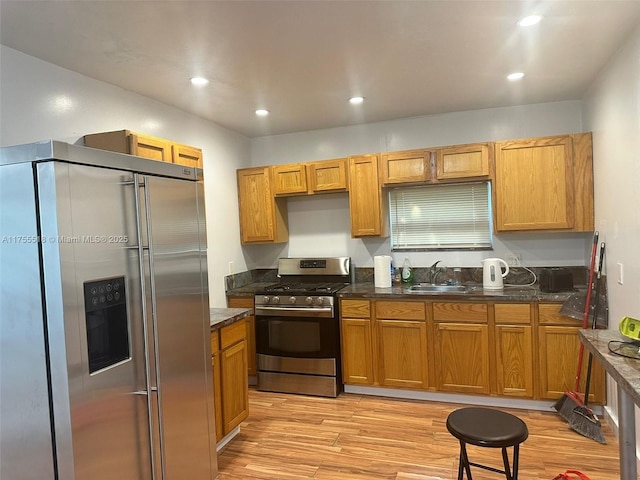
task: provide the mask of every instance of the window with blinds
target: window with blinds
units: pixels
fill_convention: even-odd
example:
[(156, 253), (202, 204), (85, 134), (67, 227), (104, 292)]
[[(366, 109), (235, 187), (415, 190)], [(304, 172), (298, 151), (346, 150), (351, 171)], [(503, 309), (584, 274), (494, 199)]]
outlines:
[(492, 247), (492, 221), (490, 182), (419, 186), (391, 189), (389, 195), (391, 234), (391, 247), (393, 251), (406, 250), (471, 249), (486, 249)]

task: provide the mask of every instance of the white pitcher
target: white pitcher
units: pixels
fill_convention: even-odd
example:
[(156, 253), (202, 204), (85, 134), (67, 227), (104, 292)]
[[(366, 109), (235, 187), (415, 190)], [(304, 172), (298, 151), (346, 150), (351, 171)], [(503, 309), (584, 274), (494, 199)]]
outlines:
[[(497, 258), (487, 258), (481, 262), (483, 266), (483, 288), (489, 290), (499, 290), (503, 289), (503, 279), (509, 272), (509, 266), (503, 259)], [(504, 274), (500, 265), (504, 265), (505, 269)]]

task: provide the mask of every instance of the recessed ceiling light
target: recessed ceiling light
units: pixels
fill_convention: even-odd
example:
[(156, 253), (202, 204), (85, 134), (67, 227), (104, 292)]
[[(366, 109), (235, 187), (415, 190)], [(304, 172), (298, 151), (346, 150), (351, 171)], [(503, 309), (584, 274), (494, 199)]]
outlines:
[(355, 97), (351, 97), (349, 100), (350, 103), (355, 105), (363, 103), (364, 99), (364, 97), (360, 96), (353, 96)]
[(515, 72), (508, 75), (507, 74), (507, 79), (510, 81), (516, 81), (521, 79), (524, 77), (524, 73), (522, 72)]
[(267, 116), (269, 113), (269, 111), (265, 109), (257, 109), (255, 112), (256, 115), (259, 116)]
[(189, 80), (191, 81), (192, 85), (197, 86), (203, 86), (208, 84), (209, 82), (209, 80), (203, 77), (194, 77)]
[(542, 17), (538, 15), (531, 15), (526, 17), (525, 17), (518, 21), (518, 25), (524, 27), (535, 25), (541, 21)]

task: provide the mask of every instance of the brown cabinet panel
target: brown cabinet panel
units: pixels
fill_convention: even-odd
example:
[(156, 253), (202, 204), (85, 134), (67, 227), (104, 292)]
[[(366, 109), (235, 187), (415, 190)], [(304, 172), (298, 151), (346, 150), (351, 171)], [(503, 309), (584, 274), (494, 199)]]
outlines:
[(388, 320), (376, 319), (378, 331), (379, 351), (378, 363), (380, 372), (379, 381), (381, 386), (418, 389), (426, 389), (428, 385), (427, 350), (426, 322), (416, 321)]
[(524, 324), (531, 325), (531, 306), (529, 303), (523, 304), (506, 304), (498, 303), (494, 305), (495, 317), (495, 324)]
[(431, 179), (431, 151), (427, 150), (406, 150), (408, 151), (390, 152), (381, 154), (381, 173), (382, 185), (388, 185), (408, 183), (418, 183), (425, 182)]
[(340, 322), (341, 326), (342, 373), (343, 377), (343, 382), (347, 384), (364, 385), (374, 385), (374, 362), (372, 346), (373, 345), (372, 334), (372, 321), (368, 318), (347, 318), (343, 317)]
[[(222, 382), (221, 386), (222, 400), (222, 412), (224, 432), (225, 435), (230, 432), (248, 416), (248, 389), (247, 366), (247, 357), (246, 342), (243, 340), (234, 345), (221, 351), (220, 356), (221, 374)], [(244, 325), (241, 325), (244, 331)]]
[(445, 303), (435, 302), (433, 305), (433, 317), (436, 322), (447, 321), (481, 323), (486, 323), (488, 320), (488, 308), (486, 303)]
[(490, 155), (489, 143), (462, 145), (442, 148), (436, 151), (436, 180), (452, 180), (488, 178), (490, 171), (489, 167)]
[(271, 167), (272, 169), (273, 185), (273, 192), (275, 196), (298, 194), (307, 194), (307, 176), (305, 164), (291, 164), (289, 165), (279, 165)]
[(203, 168), (203, 157), (201, 149), (179, 144), (171, 144), (172, 154), (172, 163), (197, 168)]
[(383, 319), (414, 320), (426, 320), (425, 302), (395, 301), (376, 301), (376, 319)]
[(496, 227), (498, 231), (527, 230), (566, 230), (585, 231), (589, 226), (592, 230), (593, 216), (592, 167), (590, 135), (565, 135), (559, 136), (496, 142), (495, 169), (495, 197)]
[[(247, 354), (248, 360), (248, 376), (257, 376), (256, 357), (255, 330), (255, 317), (253, 314), (245, 317), (246, 327)], [(227, 300), (228, 307), (233, 308), (248, 308), (254, 311), (254, 297), (229, 297)]]
[(368, 300), (351, 300), (343, 299), (341, 302), (341, 314), (345, 317), (366, 318), (370, 318), (371, 312), (371, 302)]
[(286, 222), (286, 203), (282, 203), (282, 199), (276, 200), (272, 194), (270, 168), (266, 166), (246, 169), (241, 169), (237, 171), (241, 239), (242, 244), (263, 243), (280, 243), (288, 240), (288, 232)]
[(363, 155), (349, 158), (349, 197), (351, 224), (351, 237), (376, 236), (385, 236), (387, 227), (385, 209), (386, 202), (382, 202), (381, 191), (378, 176), (378, 155)]
[(309, 193), (323, 193), (344, 191), (348, 190), (347, 158), (342, 159), (338, 159), (307, 163), (308, 185)]
[(495, 330), (496, 364), (497, 368), (497, 390), (499, 395), (532, 398), (534, 394), (533, 387), (532, 329), (531, 325), (496, 325)]
[(435, 331), (437, 386), (440, 391), (474, 394), (490, 394), (489, 359), (489, 338), (487, 325), (467, 323), (436, 323)]

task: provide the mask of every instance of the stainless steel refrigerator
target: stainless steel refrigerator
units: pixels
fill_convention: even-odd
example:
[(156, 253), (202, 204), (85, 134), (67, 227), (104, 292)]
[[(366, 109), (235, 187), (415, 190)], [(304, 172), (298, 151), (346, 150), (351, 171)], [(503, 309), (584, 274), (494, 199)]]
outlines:
[(53, 141), (0, 148), (0, 479), (121, 480), (209, 480), (217, 476), (206, 262), (206, 243), (201, 170)]

